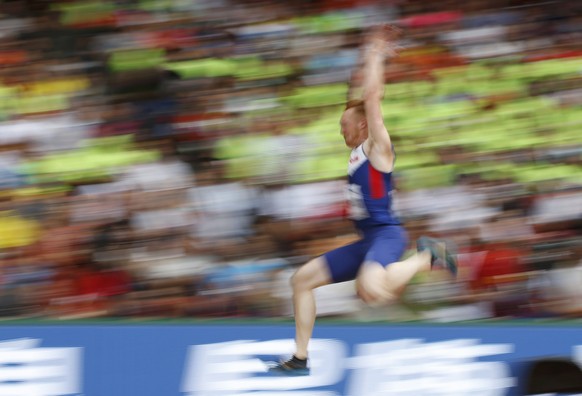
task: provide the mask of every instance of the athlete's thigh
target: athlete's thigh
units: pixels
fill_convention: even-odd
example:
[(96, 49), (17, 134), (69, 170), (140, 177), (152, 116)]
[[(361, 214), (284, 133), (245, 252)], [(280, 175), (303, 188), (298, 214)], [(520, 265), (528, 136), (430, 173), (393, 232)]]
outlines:
[(406, 233), (402, 227), (391, 227), (380, 232), (373, 240), (364, 258), (364, 263), (357, 276), (357, 286), (358, 292), (364, 299), (372, 297), (383, 299), (391, 299), (393, 293), (388, 274), (389, 265), (399, 261), (406, 249), (408, 241)]
[(326, 261), (331, 277), (333, 283), (343, 282), (355, 279), (365, 258), (369, 244), (369, 242), (365, 240), (359, 240), (355, 242), (328, 252), (322, 256)]

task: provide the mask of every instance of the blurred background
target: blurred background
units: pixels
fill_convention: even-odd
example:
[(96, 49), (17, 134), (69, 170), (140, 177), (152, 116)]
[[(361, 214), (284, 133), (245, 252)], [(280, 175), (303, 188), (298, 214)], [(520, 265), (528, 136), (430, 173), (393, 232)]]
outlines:
[(420, 234), (451, 238), (460, 249), (460, 277), (454, 283), (440, 270), (416, 277), (397, 305), (371, 309), (357, 301), (351, 282), (317, 289), (320, 315), (354, 320), (441, 321), (517, 318), (574, 318), (582, 316), (582, 2), (513, 0), (424, 1), (420, 0), (300, 0), (289, 2), (250, 0), (127, 0), (95, 1), (1, 0), (0, 9), (0, 317), (55, 318), (120, 317), (131, 318), (254, 317), (287, 318), (291, 313), (289, 277), (307, 259), (356, 239), (351, 223), (345, 219), (344, 180), (349, 152), (340, 136), (339, 123), (351, 70), (358, 64), (362, 34), (371, 24), (395, 22), (405, 30), (401, 57), (386, 64), (385, 121), (397, 149), (395, 207), (413, 242)]

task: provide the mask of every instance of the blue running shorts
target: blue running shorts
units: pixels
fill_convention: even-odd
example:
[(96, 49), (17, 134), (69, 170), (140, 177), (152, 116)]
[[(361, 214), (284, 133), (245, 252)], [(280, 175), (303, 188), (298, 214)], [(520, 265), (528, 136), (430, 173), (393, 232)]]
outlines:
[(407, 233), (401, 225), (390, 225), (376, 227), (360, 231), (363, 236), (363, 238), (353, 243), (328, 252), (323, 255), (329, 268), (333, 283), (337, 283), (355, 279), (362, 264), (371, 261), (380, 263), (384, 267), (394, 262), (398, 262), (405, 251), (408, 243)]

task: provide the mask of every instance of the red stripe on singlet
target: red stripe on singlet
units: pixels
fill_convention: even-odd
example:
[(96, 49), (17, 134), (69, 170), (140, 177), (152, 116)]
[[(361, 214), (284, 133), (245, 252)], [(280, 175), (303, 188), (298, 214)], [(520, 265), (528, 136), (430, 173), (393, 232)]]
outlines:
[(384, 179), (382, 173), (377, 170), (369, 163), (369, 178), (371, 195), (373, 199), (377, 199), (385, 197), (385, 186)]

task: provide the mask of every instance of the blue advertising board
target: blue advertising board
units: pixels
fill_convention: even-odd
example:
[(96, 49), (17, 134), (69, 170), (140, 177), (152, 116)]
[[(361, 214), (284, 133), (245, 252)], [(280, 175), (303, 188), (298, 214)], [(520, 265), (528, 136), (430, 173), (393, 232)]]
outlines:
[(525, 362), (547, 356), (564, 356), (576, 361), (582, 360), (582, 330), (578, 326), (396, 325), (317, 325), (310, 348), (311, 375), (303, 377), (275, 377), (267, 373), (265, 362), (293, 352), (294, 327), (290, 324), (231, 325), (225, 324), (78, 324), (74, 325), (7, 325), (0, 327), (0, 395), (54, 396), (69, 395), (105, 396), (240, 395), (301, 395), (306, 396), (367, 395), (516, 395)]

